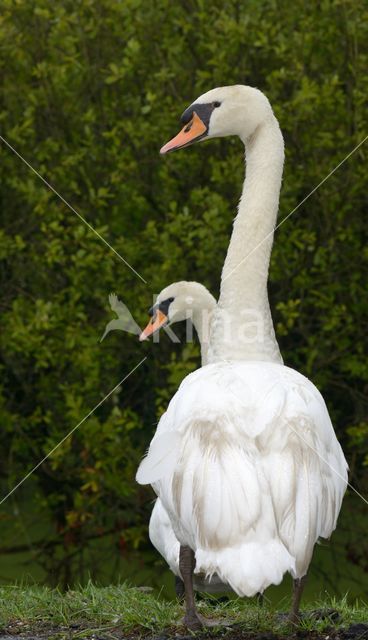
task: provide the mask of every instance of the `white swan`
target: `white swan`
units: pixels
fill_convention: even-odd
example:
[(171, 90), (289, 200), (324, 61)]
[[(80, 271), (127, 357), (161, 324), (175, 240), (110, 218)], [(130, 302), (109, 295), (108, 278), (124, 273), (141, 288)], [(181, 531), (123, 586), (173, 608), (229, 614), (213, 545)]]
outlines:
[[(200, 283), (194, 282), (181, 281), (172, 284), (164, 288), (158, 295), (155, 303), (149, 311), (151, 320), (140, 336), (140, 341), (145, 340), (165, 325), (172, 324), (185, 320), (191, 320), (199, 339), (201, 350), (201, 363), (203, 367), (207, 363), (209, 340), (209, 332), (214, 310), (216, 306), (216, 301), (212, 294)], [(180, 544), (175, 535), (169, 517), (158, 497), (153, 508), (149, 524), (149, 537), (153, 545), (166, 561), (175, 576), (180, 578), (179, 561)], [(227, 586), (220, 581), (216, 575), (207, 580), (204, 576), (194, 576), (194, 587), (199, 590), (213, 593), (226, 590)], [(182, 586), (181, 580), (176, 584), (179, 596), (181, 592)]]
[(203, 623), (195, 608), (192, 583), (193, 571), (211, 576), (215, 573), (241, 596), (251, 596), (272, 584), (278, 584), (287, 570), (293, 576), (295, 587), (291, 619), (296, 620), (303, 583), (318, 536), (329, 537), (335, 527), (347, 481), (347, 464), (335, 434), (322, 396), (307, 378), (283, 365), (274, 333), (267, 295), (267, 277), (283, 167), (283, 138), (267, 98), (259, 91), (250, 87), (237, 86), (215, 89), (203, 95), (184, 112), (182, 131), (162, 149), (164, 153), (209, 137), (238, 135), (245, 144), (247, 169), (243, 191), (223, 272), (220, 299), (214, 314), (210, 339), (209, 364), (186, 377), (161, 419), (147, 455), (137, 471), (137, 482), (152, 484), (168, 515), (174, 532), (181, 545), (179, 566), (186, 590), (186, 625), (194, 629)]

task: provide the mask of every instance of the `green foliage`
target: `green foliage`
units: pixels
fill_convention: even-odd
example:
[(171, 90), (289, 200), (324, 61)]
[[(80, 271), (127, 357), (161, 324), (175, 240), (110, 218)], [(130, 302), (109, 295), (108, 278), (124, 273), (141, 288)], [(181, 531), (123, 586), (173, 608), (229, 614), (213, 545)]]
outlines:
[[(106, 296), (115, 290), (142, 326), (153, 294), (176, 279), (198, 279), (216, 295), (243, 174), (243, 152), (238, 140), (217, 140), (161, 160), (157, 153), (161, 145), (177, 131), (180, 112), (200, 93), (218, 84), (247, 83), (263, 89), (271, 99), (285, 136), (287, 157), (280, 212), (280, 221), (367, 135), (368, 47), (368, 13), (362, 2), (333, 0), (320, 3), (224, 0), (173, 2), (166, 0), (62, 0), (58, 2), (3, 0), (0, 27), (2, 94), (0, 106), (1, 135), (148, 281), (146, 286), (5, 144), (1, 144), (1, 356), (0, 415), (4, 494), (55, 445), (147, 354), (148, 359), (65, 441), (14, 496), (13, 507), (25, 496), (41, 511), (62, 544), (63, 563), (44, 551), (41, 559), (65, 585), (81, 572), (77, 561), (91, 539), (113, 532), (117, 555), (145, 540), (151, 493), (134, 485), (135, 468), (153, 433), (157, 419), (182, 378), (200, 363), (198, 348), (173, 345), (164, 337), (160, 345), (140, 344), (134, 336), (117, 332), (98, 342), (111, 314)], [(366, 303), (367, 251), (363, 234), (367, 201), (366, 172), (367, 142), (312, 195), (277, 232), (271, 267), (270, 296), (285, 361), (313, 379), (325, 396), (339, 436), (352, 463), (352, 480), (364, 492), (368, 484), (363, 472), (368, 456), (367, 423)]]

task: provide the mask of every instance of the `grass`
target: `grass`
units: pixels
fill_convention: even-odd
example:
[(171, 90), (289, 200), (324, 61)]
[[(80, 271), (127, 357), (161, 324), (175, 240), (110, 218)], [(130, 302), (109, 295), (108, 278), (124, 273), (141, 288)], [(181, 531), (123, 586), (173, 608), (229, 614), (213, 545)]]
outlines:
[[(116, 638), (153, 636), (165, 632), (172, 636), (176, 633), (187, 634), (181, 624), (183, 609), (179, 603), (158, 598), (145, 589), (133, 588), (124, 585), (101, 588), (89, 583), (86, 587), (70, 590), (66, 592), (39, 586), (10, 586), (0, 587), (0, 631), (11, 634), (47, 633), (47, 638)], [(253, 635), (269, 632), (282, 636), (290, 635), (290, 630), (284, 620), (277, 616), (277, 612), (266, 604), (262, 606), (252, 600), (233, 599), (224, 603), (209, 597), (199, 601), (198, 606), (203, 615), (232, 623), (231, 630), (237, 629), (237, 634)], [(317, 603), (311, 608), (326, 611), (335, 610), (335, 622), (328, 617), (321, 620), (308, 616), (301, 622), (301, 629), (314, 635), (322, 634), (326, 630), (349, 627), (352, 623), (368, 623), (368, 606), (362, 603), (348, 604), (347, 599), (338, 600), (331, 598)], [(287, 609), (288, 602), (278, 609)]]

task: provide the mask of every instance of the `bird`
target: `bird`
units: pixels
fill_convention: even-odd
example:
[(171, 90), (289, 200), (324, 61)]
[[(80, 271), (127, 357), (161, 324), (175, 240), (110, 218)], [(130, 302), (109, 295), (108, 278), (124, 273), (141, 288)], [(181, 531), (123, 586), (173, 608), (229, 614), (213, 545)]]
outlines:
[(109, 301), (112, 311), (114, 311), (118, 317), (118, 319), (113, 319), (106, 325), (105, 330), (100, 340), (101, 343), (108, 333), (113, 330), (119, 330), (138, 335), (141, 333), (141, 329), (134, 319), (126, 305), (121, 301), (120, 301), (115, 293), (109, 293)]
[(300, 373), (284, 364), (274, 331), (267, 291), (268, 270), (278, 208), (284, 158), (284, 143), (280, 128), (267, 97), (258, 89), (243, 85), (214, 88), (202, 95), (183, 112), (181, 132), (161, 148), (161, 154), (165, 154), (211, 138), (237, 135), (245, 145), (246, 175), (221, 278), (220, 296), (212, 316), (206, 365), (186, 376), (161, 417), (147, 453), (137, 470), (136, 481), (141, 484), (151, 484), (168, 515), (173, 532), (180, 544), (179, 568), (185, 587), (185, 625), (194, 631), (206, 624), (196, 607), (193, 590), (193, 572), (209, 577), (215, 574), (241, 597), (262, 593), (270, 584), (279, 584), (288, 571), (293, 577), (293, 596), (289, 620), (295, 624), (299, 618), (299, 605), (314, 546), (319, 537), (329, 538), (335, 528), (347, 482), (347, 463), (334, 431), (324, 399), (313, 383)]
[[(216, 304), (216, 300), (205, 286), (197, 282), (180, 281), (173, 283), (166, 287), (159, 293), (153, 306), (149, 310), (150, 320), (140, 336), (141, 341), (146, 340), (164, 326), (190, 319), (197, 333), (201, 348), (201, 366), (206, 365), (211, 321)], [(161, 501), (157, 498), (153, 508), (149, 524), (149, 537), (152, 544), (163, 557), (176, 577), (176, 593), (181, 597), (183, 586), (180, 576), (179, 563), (180, 544), (175, 535), (168, 516)], [(221, 582), (217, 576), (213, 576), (208, 580), (203, 576), (194, 576), (194, 585), (197, 590), (211, 593), (228, 590), (228, 586)]]

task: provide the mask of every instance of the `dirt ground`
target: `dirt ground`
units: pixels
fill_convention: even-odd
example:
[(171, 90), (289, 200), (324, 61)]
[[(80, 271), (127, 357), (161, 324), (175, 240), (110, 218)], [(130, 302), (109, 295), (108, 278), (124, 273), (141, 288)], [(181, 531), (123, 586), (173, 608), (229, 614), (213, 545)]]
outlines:
[[(146, 640), (193, 640), (194, 634), (182, 634), (172, 631), (158, 635), (154, 635), (138, 633), (134, 634), (123, 634), (118, 628), (101, 633), (91, 630), (89, 635), (87, 628), (77, 625), (70, 627), (63, 627), (31, 629), (23, 628), (17, 624), (16, 629), (12, 626), (1, 629), (0, 640), (73, 640), (82, 637), (94, 640)], [(321, 633), (298, 629), (286, 635), (282, 636), (270, 632), (262, 633), (253, 633), (249, 631), (245, 631), (238, 624), (221, 632), (213, 632), (207, 631), (194, 635), (200, 640), (210, 640), (218, 638), (229, 640), (282, 640), (286, 639), (291, 640), (368, 640), (368, 623), (356, 623), (349, 627), (337, 629), (332, 628)]]

